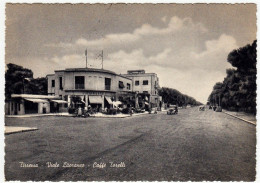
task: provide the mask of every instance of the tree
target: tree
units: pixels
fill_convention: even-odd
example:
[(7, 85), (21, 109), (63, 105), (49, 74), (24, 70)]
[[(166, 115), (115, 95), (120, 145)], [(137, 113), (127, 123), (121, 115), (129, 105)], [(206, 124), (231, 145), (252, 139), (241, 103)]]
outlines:
[(192, 105), (201, 105), (201, 103), (197, 101), (193, 98), (189, 96), (183, 94), (177, 90), (175, 89), (165, 87), (161, 87), (163, 88), (159, 89), (159, 95), (162, 96), (163, 100), (164, 103), (176, 105), (181, 106), (189, 104)]
[(223, 108), (230, 110), (243, 111), (252, 113), (256, 114), (256, 41), (254, 41), (252, 45), (245, 45), (247, 46), (232, 51), (228, 56), (227, 61), (236, 69), (227, 69), (227, 75), (222, 83), (220, 82), (216, 83), (208, 99), (208, 100), (212, 105), (216, 105), (216, 101), (215, 98), (218, 94), (221, 98), (221, 104)]
[(11, 94), (20, 94), (24, 93), (31, 94), (47, 94), (47, 79), (45, 78), (39, 78), (33, 79), (33, 72), (29, 69), (21, 67), (21, 66), (10, 63), (8, 64), (7, 65), (7, 70), (5, 74), (5, 81), (6, 79), (5, 88), (5, 99), (7, 100), (11, 98)]

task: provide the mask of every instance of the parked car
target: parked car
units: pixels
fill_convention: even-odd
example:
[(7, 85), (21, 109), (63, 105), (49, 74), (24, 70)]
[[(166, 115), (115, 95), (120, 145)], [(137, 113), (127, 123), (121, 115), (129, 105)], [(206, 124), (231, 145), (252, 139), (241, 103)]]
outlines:
[(170, 105), (167, 111), (167, 115), (171, 115), (178, 114), (178, 107), (175, 105)]
[(205, 111), (205, 106), (200, 106), (199, 109), (199, 111)]

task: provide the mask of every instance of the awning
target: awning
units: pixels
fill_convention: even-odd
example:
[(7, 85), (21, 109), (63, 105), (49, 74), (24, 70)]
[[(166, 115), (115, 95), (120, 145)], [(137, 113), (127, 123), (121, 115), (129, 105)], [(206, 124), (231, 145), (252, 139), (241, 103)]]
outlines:
[(95, 104), (102, 104), (103, 103), (102, 98), (101, 96), (89, 96), (89, 102)]
[(41, 99), (29, 98), (25, 98), (25, 100), (30, 101), (34, 103), (48, 103), (48, 101), (46, 100)]
[(120, 101), (115, 101), (113, 102), (112, 102), (114, 106), (117, 106), (122, 104), (122, 102)]
[(61, 100), (52, 100), (50, 101), (55, 102), (59, 104), (68, 103), (67, 101)]
[(106, 96), (105, 95), (105, 99), (106, 99), (108, 103), (112, 105), (113, 103), (110, 97)]

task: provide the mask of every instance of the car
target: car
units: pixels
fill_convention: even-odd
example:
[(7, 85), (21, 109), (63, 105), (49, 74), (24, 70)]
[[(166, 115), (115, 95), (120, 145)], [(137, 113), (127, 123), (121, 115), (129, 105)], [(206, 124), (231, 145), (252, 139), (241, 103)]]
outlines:
[(178, 113), (178, 107), (175, 105), (170, 105), (167, 111), (168, 116), (169, 115), (173, 115)]
[(200, 106), (199, 109), (199, 111), (205, 111), (205, 106)]

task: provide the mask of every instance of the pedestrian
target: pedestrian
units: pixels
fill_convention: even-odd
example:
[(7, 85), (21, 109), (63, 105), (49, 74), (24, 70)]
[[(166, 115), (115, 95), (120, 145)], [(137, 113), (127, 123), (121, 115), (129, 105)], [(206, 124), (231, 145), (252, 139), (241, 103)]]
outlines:
[(78, 116), (82, 116), (82, 108), (80, 106), (78, 109)]

